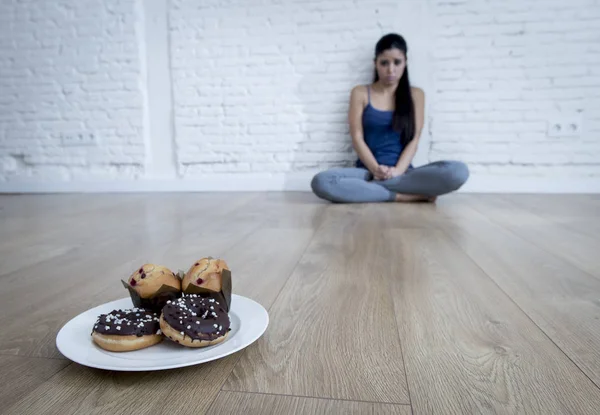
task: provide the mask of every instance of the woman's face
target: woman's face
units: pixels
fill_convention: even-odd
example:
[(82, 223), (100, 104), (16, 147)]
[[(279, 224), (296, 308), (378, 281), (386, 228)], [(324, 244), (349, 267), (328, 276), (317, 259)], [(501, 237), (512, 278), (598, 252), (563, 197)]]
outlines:
[(406, 67), (406, 56), (400, 49), (387, 49), (377, 56), (375, 63), (376, 68), (380, 81), (386, 85), (393, 85), (398, 83), (403, 74)]

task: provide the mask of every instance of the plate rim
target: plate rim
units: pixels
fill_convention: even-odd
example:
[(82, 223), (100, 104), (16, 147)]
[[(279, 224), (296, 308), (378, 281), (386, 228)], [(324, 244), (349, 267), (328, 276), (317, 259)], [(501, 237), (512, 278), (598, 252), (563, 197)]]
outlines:
[[(70, 319), (62, 325), (55, 337), (55, 345), (61, 355), (72, 362), (88, 367), (104, 370), (126, 372), (146, 372), (164, 370), (169, 370), (197, 365), (224, 358), (240, 351), (257, 341), (266, 331), (270, 323), (270, 317), (267, 309), (257, 301), (251, 298), (232, 293), (232, 301), (241, 299), (250, 303), (259, 310), (264, 317), (264, 324), (249, 337), (247, 341), (235, 347), (220, 355), (206, 358), (200, 358), (196, 360), (190, 360), (178, 363), (166, 364), (156, 366), (148, 367), (113, 366), (109, 364), (105, 365), (87, 361), (76, 356), (69, 357), (60, 346), (59, 342), (61, 337), (66, 335), (67, 328), (74, 320), (91, 311), (97, 308), (103, 307), (109, 304), (127, 300), (131, 301), (131, 297), (124, 297), (100, 304), (83, 311)], [(242, 322), (242, 316), (238, 316)]]

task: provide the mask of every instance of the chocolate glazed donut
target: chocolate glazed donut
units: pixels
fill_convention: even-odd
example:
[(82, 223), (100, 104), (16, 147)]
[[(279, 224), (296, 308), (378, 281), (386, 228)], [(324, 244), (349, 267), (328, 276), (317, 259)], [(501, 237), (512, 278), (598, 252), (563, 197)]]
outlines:
[(99, 316), (94, 326), (92, 333), (92, 339), (98, 346), (106, 350), (119, 352), (137, 350), (152, 346), (162, 341), (163, 337), (160, 328), (158, 313), (139, 308), (113, 310), (107, 314), (103, 314)]
[(230, 320), (223, 304), (214, 298), (208, 298), (195, 294), (184, 294), (182, 298), (167, 302), (160, 317), (160, 327), (165, 336), (175, 342), (188, 347), (205, 347), (222, 342), (227, 336), (230, 330)]

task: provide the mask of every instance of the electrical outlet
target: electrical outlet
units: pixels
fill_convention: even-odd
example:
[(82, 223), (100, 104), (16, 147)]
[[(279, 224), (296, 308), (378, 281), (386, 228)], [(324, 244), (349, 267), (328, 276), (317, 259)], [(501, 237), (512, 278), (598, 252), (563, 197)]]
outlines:
[(570, 115), (561, 115), (554, 117), (548, 121), (547, 130), (548, 137), (573, 137), (580, 136), (582, 132), (582, 118), (581, 114), (574, 114)]
[(70, 134), (61, 134), (60, 136), (61, 142), (63, 146), (90, 146), (97, 145), (97, 141), (96, 136), (92, 133), (74, 133)]

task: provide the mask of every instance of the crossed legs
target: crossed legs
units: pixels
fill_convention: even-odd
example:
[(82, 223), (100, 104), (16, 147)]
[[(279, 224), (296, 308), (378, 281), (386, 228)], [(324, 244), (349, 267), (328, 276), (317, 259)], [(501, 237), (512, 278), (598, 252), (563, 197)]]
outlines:
[(402, 175), (383, 181), (374, 181), (372, 175), (368, 170), (360, 168), (335, 168), (321, 172), (314, 176), (311, 182), (312, 191), (320, 198), (338, 203), (356, 203), (431, 200), (438, 196), (458, 190), (467, 180), (469, 176), (468, 167), (464, 163), (457, 161), (437, 161), (420, 167), (408, 170)]

